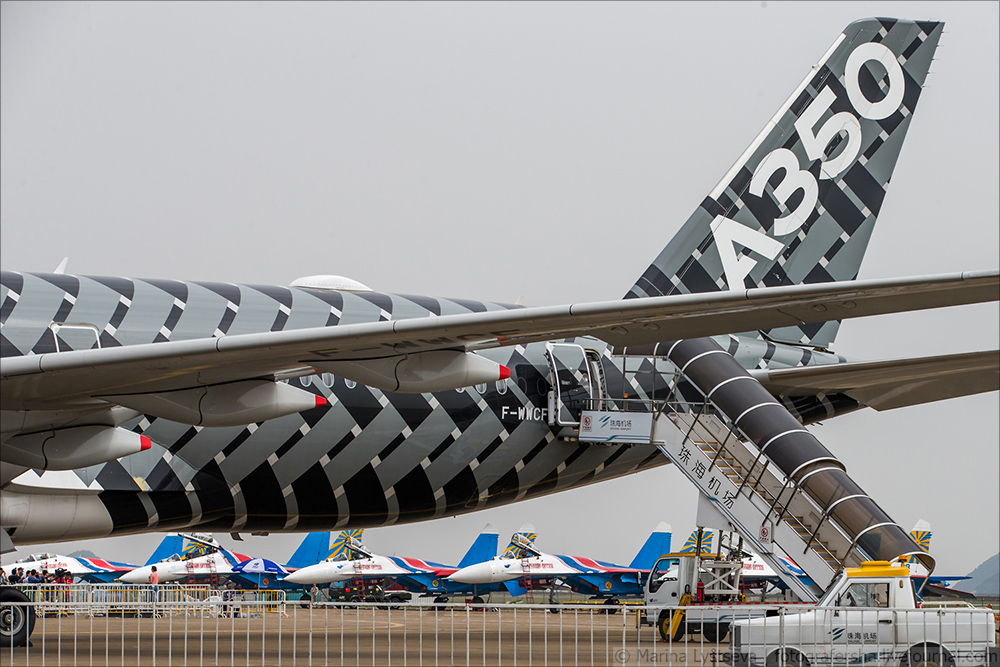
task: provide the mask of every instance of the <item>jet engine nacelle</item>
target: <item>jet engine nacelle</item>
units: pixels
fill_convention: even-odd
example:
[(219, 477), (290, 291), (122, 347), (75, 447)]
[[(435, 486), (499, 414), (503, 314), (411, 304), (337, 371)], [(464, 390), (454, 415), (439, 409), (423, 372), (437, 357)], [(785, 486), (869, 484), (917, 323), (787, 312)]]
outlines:
[(105, 396), (105, 399), (143, 413), (189, 425), (214, 427), (242, 425), (277, 418), (327, 404), (325, 398), (283, 383), (257, 380), (155, 393)]
[(89, 425), (14, 436), (5, 443), (2, 449), (2, 460), (17, 465), (46, 470), (69, 470), (98, 464), (133, 454), (151, 448), (151, 439), (121, 427)]
[(442, 391), (502, 380), (511, 377), (507, 367), (475, 354), (451, 350), (435, 351), (366, 360), (318, 362), (317, 368), (384, 391), (411, 393), (418, 393)]
[(472, 584), (485, 584), (505, 582), (519, 578), (524, 574), (520, 560), (512, 559), (496, 559), (467, 566), (446, 577), (450, 580), (461, 583)]

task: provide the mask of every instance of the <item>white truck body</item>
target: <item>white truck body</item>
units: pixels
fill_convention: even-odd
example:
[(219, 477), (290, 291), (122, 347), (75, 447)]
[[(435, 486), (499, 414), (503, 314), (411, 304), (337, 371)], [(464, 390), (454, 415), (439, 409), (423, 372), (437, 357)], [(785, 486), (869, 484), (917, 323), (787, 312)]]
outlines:
[(731, 624), (729, 661), (746, 666), (777, 665), (815, 666), (842, 665), (890, 665), (894, 667), (914, 667), (926, 665), (957, 666), (994, 664), (996, 652), (996, 623), (992, 610), (969, 608), (919, 608), (909, 573), (905, 566), (878, 561), (865, 563), (860, 568), (848, 568), (815, 606), (801, 613), (782, 613), (778, 617), (737, 620)]
[(656, 624), (662, 641), (678, 641), (686, 635), (700, 632), (704, 640), (713, 643), (723, 640), (734, 620), (777, 615), (785, 603), (763, 604), (745, 603), (740, 590), (741, 561), (689, 553), (675, 553), (661, 556), (652, 569), (644, 589), (646, 624)]

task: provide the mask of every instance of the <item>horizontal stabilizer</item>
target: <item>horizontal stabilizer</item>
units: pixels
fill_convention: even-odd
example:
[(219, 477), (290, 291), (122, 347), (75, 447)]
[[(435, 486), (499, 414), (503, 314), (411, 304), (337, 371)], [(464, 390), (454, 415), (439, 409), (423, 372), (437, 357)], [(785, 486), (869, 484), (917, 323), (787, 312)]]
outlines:
[(854, 362), (825, 366), (800, 367), (774, 370), (751, 370), (751, 374), (773, 394), (804, 395), (843, 393), (876, 410), (884, 410), (992, 391), (1000, 390), (1000, 351), (990, 351), (882, 361)]

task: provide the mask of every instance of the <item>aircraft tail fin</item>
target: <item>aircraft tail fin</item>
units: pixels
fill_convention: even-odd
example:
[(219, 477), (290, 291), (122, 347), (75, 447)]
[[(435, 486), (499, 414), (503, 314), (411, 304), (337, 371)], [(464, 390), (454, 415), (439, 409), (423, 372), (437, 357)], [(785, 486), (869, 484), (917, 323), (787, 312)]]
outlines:
[(290, 558), (287, 562), (287, 566), (293, 568), (300, 568), (319, 563), (325, 559), (330, 550), (330, 532), (316, 532), (307, 534)]
[(183, 549), (184, 538), (178, 534), (171, 534), (164, 537), (163, 539), (147, 560), (144, 565), (150, 565), (158, 563), (166, 559), (175, 554), (180, 554)]
[[(943, 23), (874, 18), (852, 22), (798, 87), (626, 295), (630, 298), (852, 280), (856, 278), (891, 176), (942, 31)], [(839, 321), (769, 330), (761, 334), (778, 341), (826, 347), (835, 340)]]
[(352, 539), (360, 541), (363, 533), (363, 529), (353, 529), (341, 531), (330, 545), (330, 547), (324, 560), (327, 560), (341, 557), (350, 558), (350, 554), (351, 550), (350, 543)]
[(534, 544), (537, 534), (533, 525), (526, 523), (513, 535), (511, 541), (505, 549), (503, 553), (503, 557), (522, 559), (533, 555), (518, 544), (517, 535), (531, 544)]
[(651, 569), (661, 555), (670, 553), (671, 545), (671, 525), (661, 521), (644, 543), (628, 567), (638, 569)]
[(487, 524), (477, 537), (458, 565), (458, 568), (463, 568), (470, 565), (490, 560), (497, 555), (498, 541), (498, 534), (496, 529), (492, 525)]
[[(679, 553), (689, 553), (693, 554), (698, 552), (697, 529), (689, 536)], [(712, 544), (714, 535), (711, 531), (705, 530), (702, 535), (701, 550), (700, 555), (709, 555), (712, 551)]]
[[(910, 534), (916, 544), (925, 552), (929, 553), (929, 551), (932, 535), (931, 527), (928, 521), (921, 519), (918, 520)], [(917, 556), (910, 556), (900, 561), (910, 566), (912, 572), (913, 565), (920, 565)]]

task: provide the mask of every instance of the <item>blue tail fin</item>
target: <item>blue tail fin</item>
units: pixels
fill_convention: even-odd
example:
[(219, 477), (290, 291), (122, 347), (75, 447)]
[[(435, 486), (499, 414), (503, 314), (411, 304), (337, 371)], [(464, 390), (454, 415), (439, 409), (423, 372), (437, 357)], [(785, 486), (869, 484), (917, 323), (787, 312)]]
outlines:
[(495, 528), (488, 523), (477, 537), (458, 565), (459, 568), (478, 563), (490, 560), (497, 555), (498, 542), (498, 534)]
[(639, 569), (651, 569), (660, 556), (669, 553), (671, 548), (671, 526), (661, 521), (656, 528), (646, 541), (628, 567)]
[(326, 558), (330, 550), (330, 532), (317, 532), (310, 533), (306, 536), (287, 562), (287, 566), (293, 568), (301, 568), (321, 562)]
[(172, 534), (165, 537), (153, 552), (144, 565), (149, 565), (158, 563), (166, 559), (175, 554), (179, 554), (183, 551), (184, 541), (182, 536), (178, 534)]
[[(857, 274), (943, 28), (943, 23), (874, 18), (852, 22), (762, 131), (630, 290), (626, 298), (853, 280)], [(839, 321), (773, 329), (764, 333), (771, 339), (826, 347), (835, 339)]]

